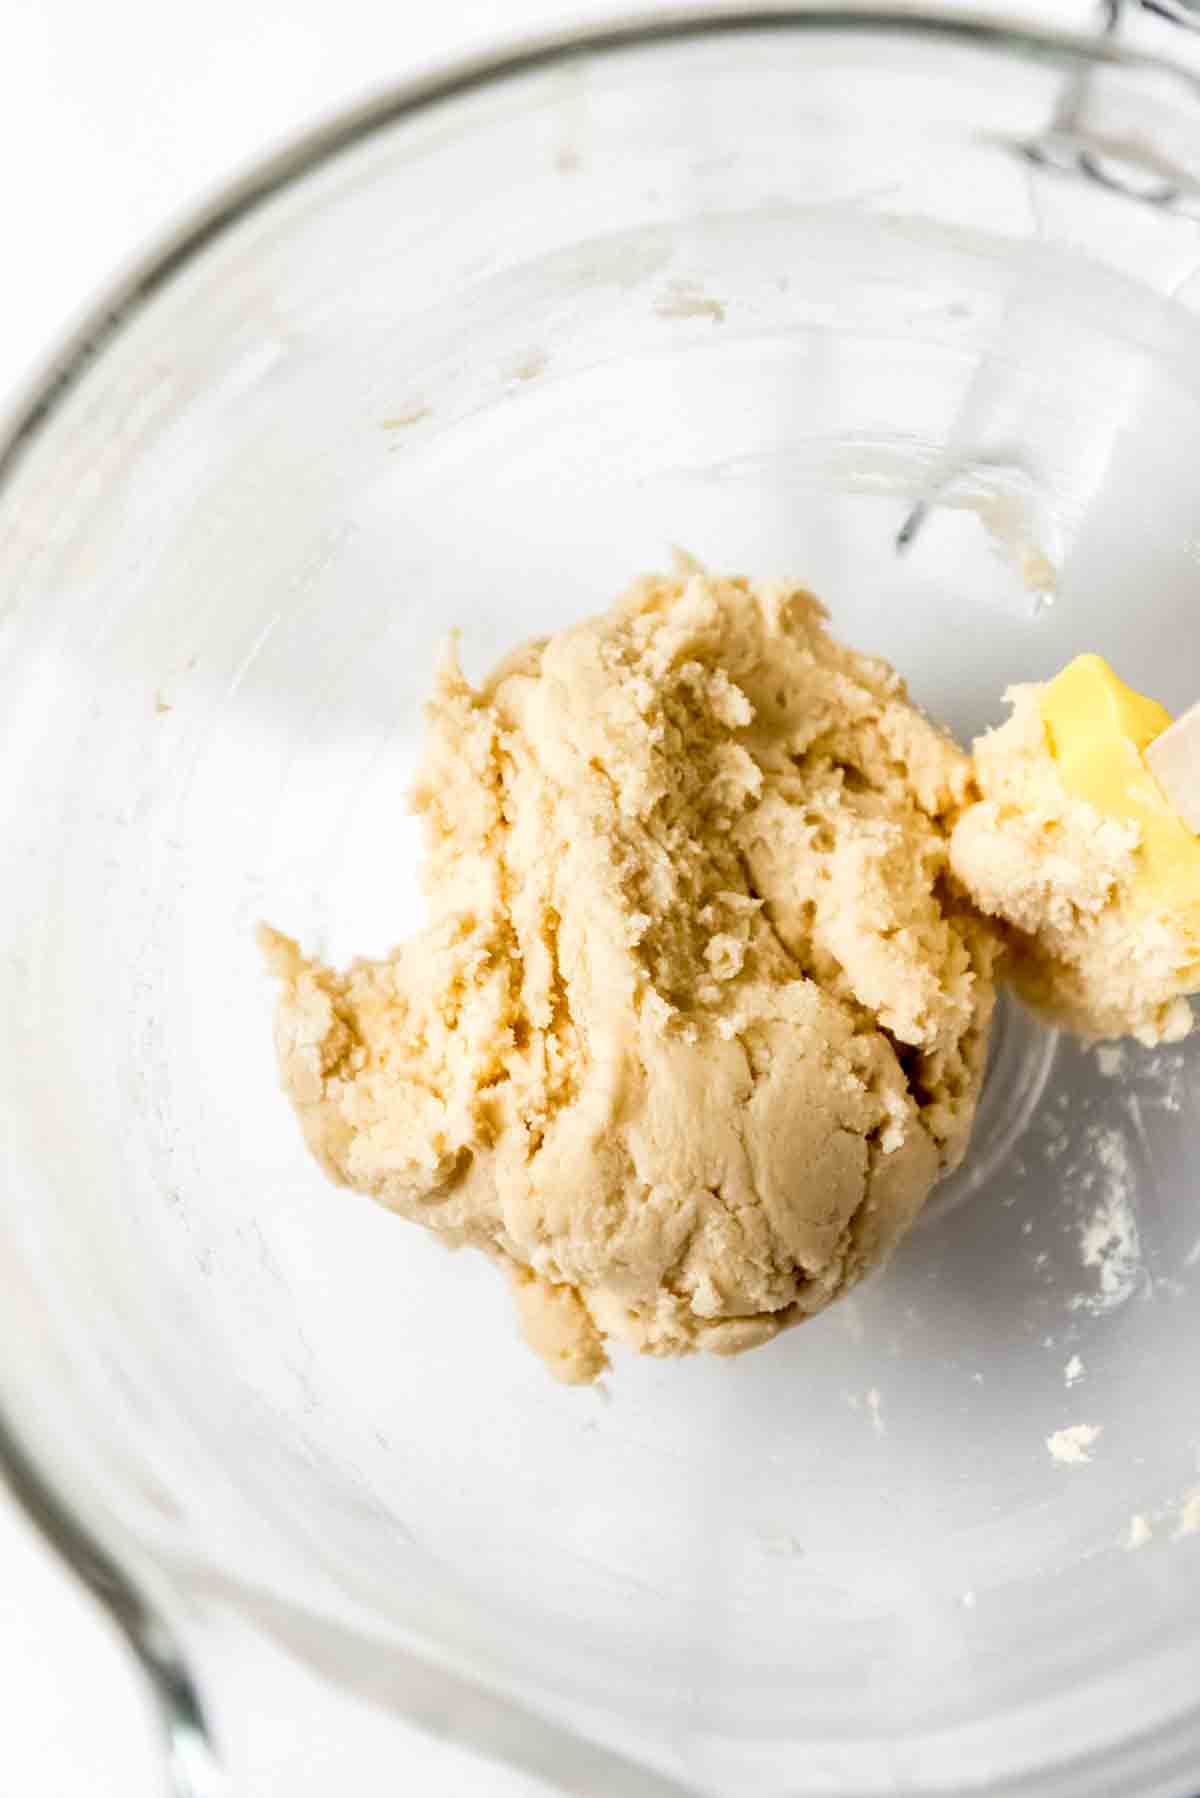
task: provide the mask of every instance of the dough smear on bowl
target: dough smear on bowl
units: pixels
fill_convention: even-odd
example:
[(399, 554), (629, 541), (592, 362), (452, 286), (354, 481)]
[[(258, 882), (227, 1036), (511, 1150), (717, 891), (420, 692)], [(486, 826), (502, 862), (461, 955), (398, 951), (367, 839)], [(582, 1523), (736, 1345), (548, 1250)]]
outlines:
[(973, 793), (971, 761), (914, 706), (886, 663), (841, 647), (823, 628), (823, 608), (800, 587), (713, 577), (691, 569), (640, 579), (608, 613), (517, 651), (476, 691), (449, 650), (436, 676), (416, 803), (426, 822), (429, 925), (386, 957), (337, 970), (306, 959), (292, 940), (264, 928), (268, 959), (281, 984), (275, 1030), (283, 1081), (312, 1150), (332, 1177), (460, 1245), (482, 1247), (511, 1274), (524, 1334), (560, 1379), (586, 1383), (605, 1369), (610, 1339), (654, 1355), (743, 1351), (823, 1308), (884, 1259), (966, 1147), (986, 1057), (994, 940), (948, 879), (948, 836)]

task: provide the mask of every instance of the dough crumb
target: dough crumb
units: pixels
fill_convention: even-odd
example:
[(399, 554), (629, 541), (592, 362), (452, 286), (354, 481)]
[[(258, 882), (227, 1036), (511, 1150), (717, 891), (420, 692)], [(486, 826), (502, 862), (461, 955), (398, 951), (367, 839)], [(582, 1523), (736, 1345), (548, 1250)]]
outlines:
[(1178, 1539), (1200, 1532), (1200, 1487), (1187, 1495), (1178, 1508), (1173, 1539)]
[(759, 1545), (763, 1553), (772, 1557), (791, 1560), (803, 1557), (805, 1551), (799, 1538), (789, 1532), (765, 1532), (759, 1539)]
[(1127, 1550), (1134, 1551), (1151, 1541), (1153, 1532), (1150, 1524), (1142, 1514), (1134, 1514), (1130, 1519), (1124, 1545)]
[(1077, 1383), (1084, 1377), (1086, 1370), (1085, 1365), (1080, 1356), (1076, 1354), (1071, 1357), (1064, 1368), (1064, 1380), (1067, 1387), (1071, 1387)]
[(1102, 1426), (1080, 1423), (1056, 1431), (1046, 1439), (1046, 1446), (1054, 1460), (1065, 1465), (1081, 1465), (1091, 1462), (1091, 1450), (1102, 1432)]
[(993, 996), (994, 931), (968, 908), (950, 879), (949, 835), (974, 794), (970, 759), (913, 705), (893, 669), (832, 639), (820, 604), (798, 585), (712, 577), (685, 560), (672, 574), (639, 579), (608, 613), (515, 651), (478, 690), (466, 682), (451, 646), (436, 673), (415, 803), (426, 824), (428, 926), (386, 957), (332, 969), (269, 928), (260, 940), (280, 988), (275, 1034), (282, 1079), (312, 1150), (330, 1176), (459, 1245), (482, 1248), (513, 1276), (522, 1331), (559, 1379), (584, 1384), (601, 1372), (614, 1339), (648, 1355), (738, 1354), (821, 1310), (884, 1261), (966, 1147), (984, 1069)]

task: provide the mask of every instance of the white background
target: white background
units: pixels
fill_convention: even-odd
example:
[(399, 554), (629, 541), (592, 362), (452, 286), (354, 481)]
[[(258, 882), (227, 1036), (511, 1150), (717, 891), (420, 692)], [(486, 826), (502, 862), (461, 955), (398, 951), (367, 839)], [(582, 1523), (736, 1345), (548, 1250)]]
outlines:
[[(4, 403), (108, 280), (189, 206), (299, 127), (376, 87), (486, 43), (613, 12), (620, 0), (389, 0), (207, 0), (191, 6), (164, 5), (161, 0), (0, 0), (0, 230), (0, 406)], [(2, 1790), (30, 1798), (146, 1798), (161, 1791), (156, 1741), (140, 1685), (105, 1620), (62, 1573), (0, 1490), (0, 1690), (3, 1694)], [(413, 1732), (395, 1786), (429, 1798), (508, 1798), (535, 1788), (479, 1769)], [(1089, 0), (1060, 0), (1031, 10), (1082, 23), (1093, 11)], [(342, 1789), (354, 1791), (353, 1768), (342, 1766)], [(988, 11), (1014, 11), (1001, 0)]]

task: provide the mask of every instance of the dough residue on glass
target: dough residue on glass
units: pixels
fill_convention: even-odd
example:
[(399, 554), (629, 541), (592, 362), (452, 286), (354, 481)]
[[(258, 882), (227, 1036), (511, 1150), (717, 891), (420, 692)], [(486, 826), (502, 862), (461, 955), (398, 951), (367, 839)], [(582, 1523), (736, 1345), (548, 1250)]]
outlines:
[(1098, 1183), (1098, 1195), (1078, 1227), (1081, 1266), (1095, 1274), (1095, 1289), (1073, 1295), (1070, 1308), (1101, 1314), (1120, 1308), (1145, 1281), (1141, 1244), (1134, 1202), (1134, 1178), (1127, 1142), (1120, 1130), (1094, 1128), (1089, 1134), (1089, 1146)]

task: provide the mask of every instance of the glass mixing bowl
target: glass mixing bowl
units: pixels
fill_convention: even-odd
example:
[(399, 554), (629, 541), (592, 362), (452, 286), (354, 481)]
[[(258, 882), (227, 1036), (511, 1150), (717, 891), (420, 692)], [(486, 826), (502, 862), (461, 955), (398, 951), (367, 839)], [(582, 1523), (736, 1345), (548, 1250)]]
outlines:
[[(937, 1197), (888, 1273), (822, 1317), (734, 1363), (617, 1361), (608, 1396), (557, 1388), (520, 1343), (496, 1272), (324, 1183), (277, 1088), (255, 924), (263, 916), (332, 958), (383, 951), (415, 922), (417, 832), (404, 807), (436, 648), (452, 626), (476, 675), (515, 640), (587, 614), (680, 543), (717, 568), (798, 575), (828, 599), (838, 635), (894, 659), (921, 700), (965, 737), (1000, 716), (1002, 691), (1091, 647), (1176, 709), (1200, 691), (1200, 99), (1191, 77), (1122, 51), (942, 22), (816, 13), (626, 28), (470, 69), (371, 105), (260, 171), (128, 283), (47, 375), (7, 439), (0, 496), (0, 790), (7, 876), (0, 890), (4, 1135), (0, 1381), (13, 1475), (123, 1615), (169, 1698), (181, 1790), (210, 1777), (178, 1650), (222, 1718), (254, 1717), (253, 1695), (221, 1688), (228, 1631), (267, 1632), (387, 1713), (394, 1706), (582, 1793), (1179, 1795), (1200, 1782), (1200, 1216), (1195, 1189), (1200, 1047), (1081, 1049), (1004, 1007), (970, 1168)], [(301, 1715), (284, 1790), (307, 1793)]]

